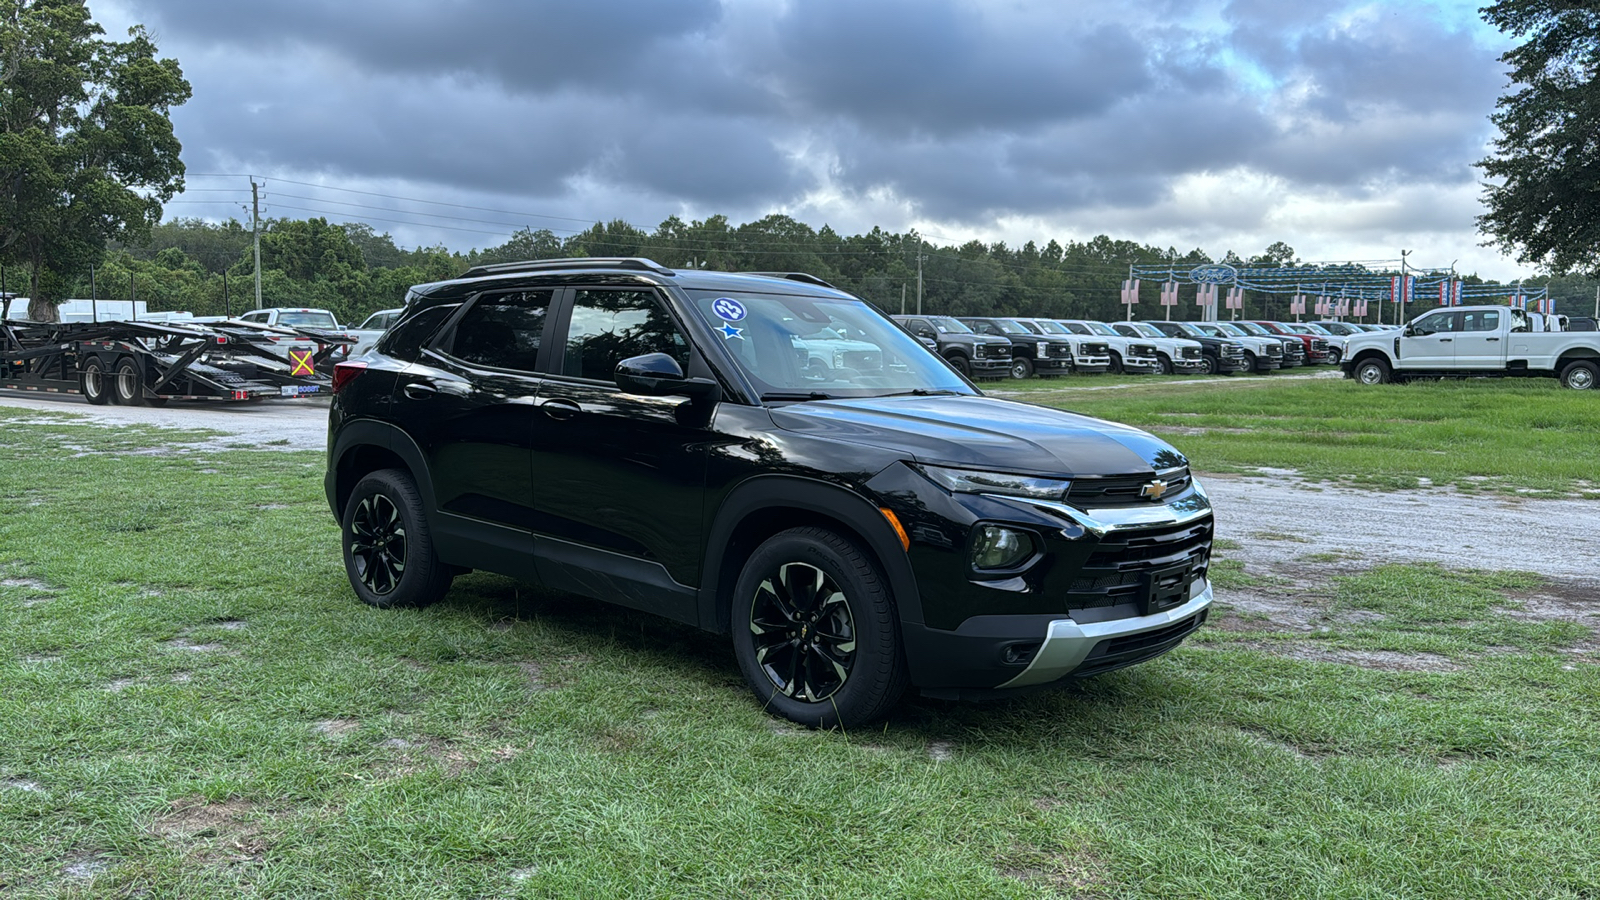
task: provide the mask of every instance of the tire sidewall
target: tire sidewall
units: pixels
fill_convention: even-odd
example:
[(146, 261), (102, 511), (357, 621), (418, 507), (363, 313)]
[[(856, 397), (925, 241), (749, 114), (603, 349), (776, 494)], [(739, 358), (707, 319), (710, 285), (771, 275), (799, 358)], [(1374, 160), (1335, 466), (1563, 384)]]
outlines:
[[(144, 398), (143, 393), (142, 374), (139, 364), (131, 357), (125, 357), (117, 362), (111, 374), (111, 393), (117, 405), (130, 406), (142, 406)], [(124, 370), (130, 373), (125, 379)], [(125, 383), (128, 390), (124, 391)]]
[[(811, 728), (851, 727), (874, 719), (886, 709), (883, 691), (895, 689), (895, 667), (901, 667), (897, 619), (886, 581), (868, 555), (834, 533), (818, 528), (801, 528), (783, 532), (766, 541), (749, 557), (734, 584), (730, 621), (736, 659), (750, 687), (769, 712)], [(749, 628), (751, 609), (759, 585), (782, 565), (792, 563), (811, 565), (829, 575), (845, 594), (856, 636), (856, 655), (845, 683), (831, 696), (815, 703), (789, 698), (780, 693), (755, 658), (755, 648)], [(864, 561), (865, 572), (846, 557), (851, 554)]]
[[(1596, 388), (1596, 380), (1600, 375), (1600, 370), (1593, 361), (1576, 361), (1566, 366), (1562, 371), (1560, 378), (1561, 385), (1565, 388), (1575, 390), (1592, 390)], [(1583, 370), (1589, 374), (1588, 385), (1575, 386), (1571, 380), (1575, 372)]]
[[(112, 383), (113, 375), (107, 372), (102, 360), (97, 357), (84, 361), (80, 379), (80, 390), (88, 402), (94, 405), (102, 405), (108, 403), (114, 394)], [(89, 386), (92, 376), (98, 384), (98, 393), (92, 392)]]
[(953, 354), (945, 358), (960, 374), (970, 379), (972, 376), (972, 368), (970, 363), (965, 357), (958, 354)]
[(1025, 359), (1019, 358), (1014, 358), (1009, 373), (1012, 378), (1018, 380), (1023, 380), (1030, 376), (1033, 372), (1033, 368), (1031, 362)]
[[(1387, 367), (1380, 361), (1369, 359), (1356, 364), (1353, 370), (1354, 379), (1364, 385), (1376, 385), (1385, 383), (1388, 379)], [(1365, 377), (1363, 373), (1370, 370), (1374, 371), (1378, 374), (1370, 380)]]

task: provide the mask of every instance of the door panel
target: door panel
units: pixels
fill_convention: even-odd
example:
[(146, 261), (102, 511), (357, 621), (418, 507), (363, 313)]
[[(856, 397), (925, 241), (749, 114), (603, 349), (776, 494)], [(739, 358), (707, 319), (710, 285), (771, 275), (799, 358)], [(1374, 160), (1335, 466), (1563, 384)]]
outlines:
[(540, 391), (534, 429), (533, 473), (537, 486), (535, 530), (541, 534), (660, 564), (679, 585), (698, 585), (707, 436), (704, 413), (682, 397), (647, 397), (624, 394), (612, 380), (617, 361), (650, 352), (666, 352), (690, 371), (690, 346), (658, 297), (650, 290), (576, 290), (558, 326), (563, 339), (552, 346), (558, 353)]
[(1450, 369), (1454, 367), (1456, 354), (1455, 341), (1459, 336), (1460, 322), (1460, 312), (1438, 312), (1419, 318), (1408, 327), (1414, 332), (1412, 336), (1401, 335), (1399, 361), (1401, 368), (1418, 369)]
[(1507, 353), (1507, 340), (1502, 334), (1502, 313), (1496, 310), (1461, 312), (1462, 329), (1456, 336), (1456, 367), (1464, 369), (1503, 369)]

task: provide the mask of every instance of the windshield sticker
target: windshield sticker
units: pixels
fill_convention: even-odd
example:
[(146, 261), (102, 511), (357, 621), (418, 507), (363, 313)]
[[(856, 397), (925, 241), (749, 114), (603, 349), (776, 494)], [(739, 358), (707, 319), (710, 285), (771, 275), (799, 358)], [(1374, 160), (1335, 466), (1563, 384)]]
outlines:
[(742, 334), (743, 329), (734, 327), (731, 323), (715, 329), (724, 335), (725, 340), (738, 339), (743, 340)]
[(745, 307), (739, 302), (730, 298), (719, 298), (712, 303), (712, 310), (716, 316), (728, 322), (737, 322), (743, 320), (747, 314)]

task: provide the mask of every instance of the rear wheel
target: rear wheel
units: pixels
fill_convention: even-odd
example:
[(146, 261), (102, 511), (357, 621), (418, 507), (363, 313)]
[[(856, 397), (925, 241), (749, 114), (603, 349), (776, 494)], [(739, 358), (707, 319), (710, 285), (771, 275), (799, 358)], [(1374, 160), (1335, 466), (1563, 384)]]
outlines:
[(1383, 359), (1371, 358), (1359, 362), (1354, 369), (1354, 378), (1363, 385), (1378, 385), (1387, 383), (1390, 379), (1390, 370), (1388, 365)]
[(1014, 379), (1025, 379), (1029, 377), (1033, 374), (1034, 369), (1031, 361), (1025, 358), (1014, 358), (1010, 370), (1010, 376)]
[(903, 692), (908, 681), (892, 598), (874, 560), (850, 542), (825, 528), (807, 527), (784, 531), (762, 543), (746, 562), (734, 588), (731, 624), (735, 655), (750, 687), (769, 712), (812, 728), (855, 727), (869, 723), (888, 713)]
[(1576, 390), (1595, 390), (1597, 377), (1600, 376), (1600, 368), (1592, 361), (1581, 360), (1572, 362), (1563, 369), (1560, 375), (1560, 382), (1563, 387)]
[(345, 506), (342, 523), (344, 559), (349, 581), (361, 601), (380, 608), (419, 607), (435, 602), (447, 592), (455, 570), (439, 561), (432, 544), (421, 498), (409, 473), (396, 469), (385, 469), (368, 474), (357, 484)]
[(95, 405), (104, 405), (111, 400), (112, 391), (109, 377), (101, 360), (97, 358), (91, 358), (83, 363), (81, 368), (80, 383), (81, 392), (89, 403)]
[(116, 365), (114, 383), (114, 398), (117, 404), (127, 406), (142, 406), (145, 402), (142, 369), (132, 357), (125, 357)]

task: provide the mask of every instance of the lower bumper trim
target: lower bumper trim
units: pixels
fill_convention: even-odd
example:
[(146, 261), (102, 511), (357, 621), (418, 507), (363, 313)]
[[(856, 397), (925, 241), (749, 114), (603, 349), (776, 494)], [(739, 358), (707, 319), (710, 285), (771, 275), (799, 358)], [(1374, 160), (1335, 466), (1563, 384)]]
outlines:
[(1175, 609), (1146, 616), (1082, 625), (1069, 618), (1051, 621), (1043, 644), (1028, 667), (1014, 678), (998, 686), (1001, 690), (1052, 683), (1066, 677), (1081, 668), (1102, 642), (1154, 632), (1196, 617), (1208, 609), (1213, 600), (1213, 590), (1208, 581), (1201, 594)]

